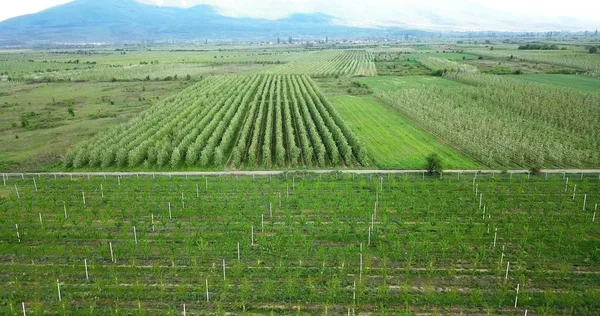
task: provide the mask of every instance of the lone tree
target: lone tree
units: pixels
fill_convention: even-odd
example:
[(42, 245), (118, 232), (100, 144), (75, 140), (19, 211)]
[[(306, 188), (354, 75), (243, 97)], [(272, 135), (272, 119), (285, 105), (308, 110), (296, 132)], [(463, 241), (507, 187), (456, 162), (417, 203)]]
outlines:
[(426, 165), (425, 167), (427, 171), (430, 175), (436, 174), (442, 172), (442, 161), (440, 157), (437, 153), (433, 153), (426, 157)]
[(589, 53), (592, 54), (596, 54), (598, 52), (598, 48), (596, 47), (592, 47), (589, 49)]

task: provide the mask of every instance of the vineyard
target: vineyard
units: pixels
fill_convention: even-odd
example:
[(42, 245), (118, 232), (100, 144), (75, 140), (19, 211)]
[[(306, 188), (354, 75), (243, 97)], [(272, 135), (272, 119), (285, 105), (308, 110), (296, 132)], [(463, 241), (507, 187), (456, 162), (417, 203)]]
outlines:
[(445, 87), (431, 86), (395, 91), (387, 89), (376, 90), (376, 94), (387, 103), (423, 126), (429, 131), (441, 136), (449, 142), (462, 149), (488, 166), (572, 166), (591, 167), (600, 165), (600, 154), (597, 150), (600, 146), (600, 97), (594, 94), (581, 93), (577, 91), (526, 83), (519, 80), (497, 76), (460, 72), (446, 73), (445, 78), (464, 84), (449, 89)]
[(157, 175), (135, 176), (3, 176), (0, 193), (0, 251), (2, 291), (0, 313), (4, 315), (41, 314), (271, 314), (331, 315), (362, 314), (491, 314), (598, 315), (600, 311), (600, 250), (597, 243), (600, 230), (596, 204), (600, 202), (600, 180), (597, 174), (445, 174), (434, 177), (418, 174), (379, 175), (333, 174), (283, 174), (275, 176), (241, 176), (197, 177)]
[(373, 76), (377, 75), (376, 67), (373, 61), (374, 57), (372, 53), (365, 51), (325, 51), (321, 52), (314, 52), (303, 55), (295, 60), (268, 71), (272, 73), (285, 74), (304, 74), (316, 77), (343, 76), (341, 75), (356, 76)]
[(355, 166), (367, 164), (365, 149), (309, 77), (302, 75), (254, 75), (250, 76), (233, 76), (211, 77), (154, 106), (134, 119), (122, 125), (99, 134), (91, 140), (70, 151), (65, 158), (66, 165), (76, 168), (91, 167), (167, 167), (171, 168), (190, 167), (221, 167), (226, 166), (250, 168), (259, 167), (265, 168), (295, 166)]

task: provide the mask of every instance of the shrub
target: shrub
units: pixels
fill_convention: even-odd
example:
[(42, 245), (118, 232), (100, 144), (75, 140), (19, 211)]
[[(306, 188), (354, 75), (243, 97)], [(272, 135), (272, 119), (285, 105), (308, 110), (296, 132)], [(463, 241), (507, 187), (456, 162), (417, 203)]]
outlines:
[(441, 158), (437, 153), (433, 153), (426, 157), (426, 163), (425, 168), (430, 175), (436, 174), (442, 172), (442, 162)]
[(535, 175), (539, 175), (541, 172), (541, 167), (539, 166), (534, 166), (529, 169), (530, 174)]

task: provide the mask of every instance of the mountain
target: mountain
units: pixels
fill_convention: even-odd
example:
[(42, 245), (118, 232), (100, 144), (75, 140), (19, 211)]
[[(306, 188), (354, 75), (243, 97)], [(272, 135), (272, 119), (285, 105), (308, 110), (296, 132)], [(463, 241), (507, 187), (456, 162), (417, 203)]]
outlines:
[(45, 42), (60, 43), (128, 42), (176, 40), (202, 40), (206, 39), (241, 40), (274, 40), (279, 36), (286, 40), (288, 36), (310, 38), (330, 36), (365, 35), (382, 34), (383, 29), (342, 26), (334, 24), (332, 17), (324, 14), (295, 14), (283, 19), (273, 20), (250, 18), (234, 18), (221, 15), (212, 7), (205, 5), (199, 5), (187, 9), (175, 7), (162, 7), (140, 3), (134, 0), (76, 0), (69, 3), (51, 8), (38, 13), (13, 18), (0, 22), (0, 45), (29, 44)]

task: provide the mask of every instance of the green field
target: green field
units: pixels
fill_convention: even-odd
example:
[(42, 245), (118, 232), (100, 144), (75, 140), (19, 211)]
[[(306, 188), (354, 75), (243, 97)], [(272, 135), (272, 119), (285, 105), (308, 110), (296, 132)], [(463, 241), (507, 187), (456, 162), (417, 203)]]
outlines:
[[(347, 168), (422, 168), (423, 151), (438, 151), (447, 158), (446, 168), (478, 167), (505, 168), (596, 168), (600, 166), (599, 143), (597, 129), (600, 83), (595, 77), (600, 66), (600, 55), (588, 54), (589, 41), (568, 40), (557, 42), (559, 50), (547, 51), (518, 50), (519, 45), (529, 43), (527, 39), (502, 40), (498, 38), (479, 41), (472, 39), (374, 43), (311, 43), (304, 45), (172, 45), (112, 47), (16, 50), (0, 50), (0, 170), (11, 171), (63, 170), (72, 168), (98, 170), (180, 170)], [(401, 123), (393, 122), (391, 116), (383, 126), (372, 123), (363, 145), (352, 136), (362, 124), (347, 125), (331, 108), (331, 101), (352, 97), (375, 100), (405, 119)], [(194, 87), (200, 82), (226, 81), (232, 78), (256, 78), (261, 76), (303, 76), (297, 87), (285, 78), (281, 82), (237, 81), (231, 84)], [(418, 149), (419, 154), (394, 158), (401, 143)], [(370, 111), (382, 107), (370, 107), (361, 111), (360, 116), (382, 118), (382, 113)], [(152, 120), (155, 111), (174, 119)], [(356, 122), (360, 119), (353, 109), (344, 113)], [(406, 131), (408, 120), (421, 128)], [(360, 161), (365, 154), (372, 158), (370, 165)], [(476, 80), (464, 79), (465, 72), (477, 76)], [(101, 151), (105, 162), (101, 163), (91, 155), (100, 156)], [(426, 141), (403, 142), (406, 138)], [(584, 97), (581, 92), (590, 92), (591, 97)], [(367, 143), (377, 138), (378, 145)]]
[(403, 76), (401, 77), (382, 77), (360, 78), (359, 81), (366, 84), (374, 90), (383, 91), (399, 91), (412, 88), (433, 87), (438, 87), (451, 90), (463, 86), (463, 84), (450, 80), (439, 77), (427, 76)]
[(372, 96), (357, 97), (351, 96), (333, 98), (332, 102), (342, 117), (355, 132), (360, 139), (367, 147), (371, 159), (378, 168), (389, 169), (416, 169), (423, 168), (425, 157), (434, 152), (439, 154), (442, 158), (444, 167), (450, 169), (476, 169), (482, 166), (466, 156), (443, 142), (405, 118), (397, 112), (380, 103)]
[(590, 168), (597, 168), (600, 164), (600, 155), (597, 150), (600, 140), (596, 131), (600, 129), (600, 98), (595, 94), (587, 95), (571, 89), (554, 89), (546, 85), (528, 85), (523, 81), (501, 76), (473, 72), (471, 67), (463, 71), (443, 73), (443, 77), (386, 77), (360, 79), (373, 90), (375, 96), (386, 105), (398, 111), (430, 132), (489, 167), (500, 168), (510, 168), (514, 167), (529, 168), (533, 166), (552, 168), (568, 166)]
[(561, 314), (596, 315), (600, 312), (600, 220), (593, 221), (595, 204), (600, 202), (600, 181), (597, 175), (567, 174), (569, 181), (560, 174), (529, 176), (525, 174), (446, 174), (441, 178), (418, 175), (359, 175), (327, 174), (293, 174), (273, 176), (170, 177), (166, 176), (86, 177), (36, 177), (12, 175), (0, 189), (0, 252), (2, 292), (0, 296), (0, 314), (19, 315), (23, 303), (29, 314), (182, 314), (184, 303), (188, 314), (304, 315), (347, 314), (348, 309), (363, 315), (465, 314), (520, 315), (525, 313), (551, 315)]
[[(100, 82), (20, 84), (16, 83), (0, 83), (0, 147), (0, 170), (38, 170), (47, 169), (59, 162), (69, 149), (78, 143), (106, 129), (128, 121), (142, 111), (161, 100), (188, 85), (189, 81), (151, 82), (124, 82), (120, 83)], [(73, 114), (69, 114), (69, 108), (73, 109)]]
[(570, 75), (552, 74), (534, 74), (530, 75), (525, 75), (513, 76), (514, 78), (539, 83), (546, 84), (550, 86), (556, 86), (583, 91), (585, 92), (600, 93), (600, 78)]

